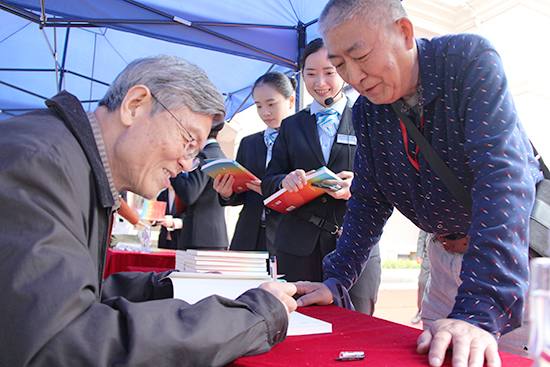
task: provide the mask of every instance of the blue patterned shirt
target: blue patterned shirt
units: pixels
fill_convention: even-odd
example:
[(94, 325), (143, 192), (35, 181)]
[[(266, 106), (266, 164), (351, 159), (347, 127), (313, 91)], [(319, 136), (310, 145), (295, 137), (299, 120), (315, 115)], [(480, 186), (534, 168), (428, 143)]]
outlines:
[(323, 259), (326, 283), (337, 281), (347, 288), (355, 281), (372, 248), (379, 241), (384, 225), (395, 207), (420, 228), (431, 233), (444, 234), (458, 232), (470, 235), (469, 249), (464, 254), (461, 277), (462, 281), (450, 318), (465, 320), (489, 331), (496, 337), (520, 325), (529, 278), (528, 265), (528, 223), (534, 200), (535, 184), (543, 178), (529, 141), (519, 120), (500, 58), (491, 43), (480, 36), (466, 34), (438, 37), (431, 40), (417, 39), (419, 59), (419, 109), (413, 113), (403, 102), (402, 110), (409, 115), (432, 146), (472, 195), (473, 208), (465, 208), (457, 201), (430, 168), (390, 105), (374, 105), (361, 95), (353, 109), (355, 131), (358, 138), (358, 147), (355, 159), (355, 175), (343, 232), (335, 251)]

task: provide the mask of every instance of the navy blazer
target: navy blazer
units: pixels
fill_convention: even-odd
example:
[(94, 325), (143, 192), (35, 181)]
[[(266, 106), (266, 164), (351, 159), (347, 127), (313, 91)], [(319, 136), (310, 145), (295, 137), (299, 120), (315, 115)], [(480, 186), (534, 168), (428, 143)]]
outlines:
[[(179, 249), (222, 248), (227, 249), (228, 245), (228, 238), (225, 217), (225, 208), (219, 204), (217, 192), (213, 188), (213, 179), (205, 173), (201, 171), (200, 167), (189, 173), (187, 179), (182, 172), (175, 178), (171, 179), (172, 184), (178, 197), (187, 207), (185, 213), (185, 218), (178, 241)], [(207, 145), (199, 154), (201, 161), (201, 167), (204, 163), (204, 159), (221, 158), (226, 158), (218, 142), (214, 142)]]
[[(253, 251), (266, 249), (257, 249), (256, 246), (262, 213), (264, 208), (263, 201), (263, 196), (252, 190), (249, 190), (239, 194), (233, 193), (229, 200), (225, 200), (220, 197), (220, 204), (235, 206), (243, 204), (231, 243), (230, 248), (232, 250)], [(236, 160), (258, 178), (262, 180), (266, 173), (265, 163), (267, 154), (267, 149), (263, 139), (264, 131), (245, 137), (241, 140), (237, 154)], [(268, 244), (274, 242), (276, 229), (281, 219), (283, 214), (265, 207), (266, 211), (266, 235)]]
[[(171, 232), (171, 240), (170, 247), (167, 247), (167, 239), (166, 241), (168, 231), (166, 227), (160, 225), (160, 228), (158, 242), (158, 248), (178, 249), (178, 238), (182, 229), (176, 229)], [(172, 215), (173, 218), (178, 218), (183, 219), (185, 215), (184, 213), (177, 217), (177, 211), (176, 204), (172, 202), (172, 206), (170, 209), (169, 197), (168, 193), (170, 189), (165, 189), (157, 196), (157, 201), (163, 201), (167, 203), (165, 214), (168, 215)]]
[[(357, 145), (337, 143), (338, 134), (356, 136), (352, 123), (351, 109), (349, 103), (344, 110), (330, 155), (329, 162), (325, 162), (320, 143), (315, 116), (310, 114), (309, 107), (283, 120), (278, 137), (273, 147), (272, 158), (268, 167), (268, 171), (262, 182), (262, 191), (265, 198), (276, 192), (285, 176), (296, 169), (302, 169), (307, 172), (326, 166), (336, 174), (344, 170), (353, 171), (353, 161)], [(274, 245), (276, 249), (298, 256), (307, 256), (312, 253), (323, 229), (311, 223), (307, 220), (312, 214), (341, 227), (347, 207), (346, 200), (337, 200), (326, 194), (319, 197), (284, 215), (278, 228)], [(333, 236), (334, 248), (336, 244), (337, 236)]]

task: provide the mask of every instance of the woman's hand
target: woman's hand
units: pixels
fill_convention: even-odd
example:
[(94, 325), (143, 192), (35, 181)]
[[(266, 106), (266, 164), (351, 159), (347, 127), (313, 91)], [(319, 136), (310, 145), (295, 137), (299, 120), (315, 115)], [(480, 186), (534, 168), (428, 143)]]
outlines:
[(262, 194), (261, 185), (262, 180), (257, 180), (246, 183), (246, 185), (249, 189), (254, 191), (261, 195), (264, 195)]
[(351, 197), (351, 193), (350, 188), (354, 177), (354, 173), (349, 171), (342, 171), (336, 175), (340, 178), (338, 179), (323, 180), (323, 183), (340, 186), (340, 189), (336, 190), (326, 189), (326, 193), (336, 199), (340, 199), (347, 200)]
[(226, 198), (230, 198), (233, 193), (232, 187), (235, 180), (233, 176), (227, 173), (223, 175), (217, 175), (214, 181), (213, 186), (214, 190), (219, 193), (222, 197)]

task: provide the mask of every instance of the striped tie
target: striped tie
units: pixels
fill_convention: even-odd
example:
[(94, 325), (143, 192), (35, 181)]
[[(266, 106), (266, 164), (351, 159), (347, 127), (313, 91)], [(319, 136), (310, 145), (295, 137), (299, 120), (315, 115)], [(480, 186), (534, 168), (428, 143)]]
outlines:
[(333, 108), (326, 108), (321, 110), (316, 113), (317, 123), (321, 128), (328, 136), (332, 138), (336, 134), (339, 122), (339, 113)]
[(266, 146), (269, 151), (271, 151), (273, 145), (278, 135), (278, 130), (276, 130), (264, 136), (264, 141)]

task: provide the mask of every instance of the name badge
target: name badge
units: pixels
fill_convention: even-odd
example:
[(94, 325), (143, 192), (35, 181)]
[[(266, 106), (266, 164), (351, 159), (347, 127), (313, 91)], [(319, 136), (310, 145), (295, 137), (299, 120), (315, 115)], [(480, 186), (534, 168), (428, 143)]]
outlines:
[(357, 145), (357, 140), (356, 136), (352, 135), (338, 134), (337, 137), (337, 143), (351, 145)]

